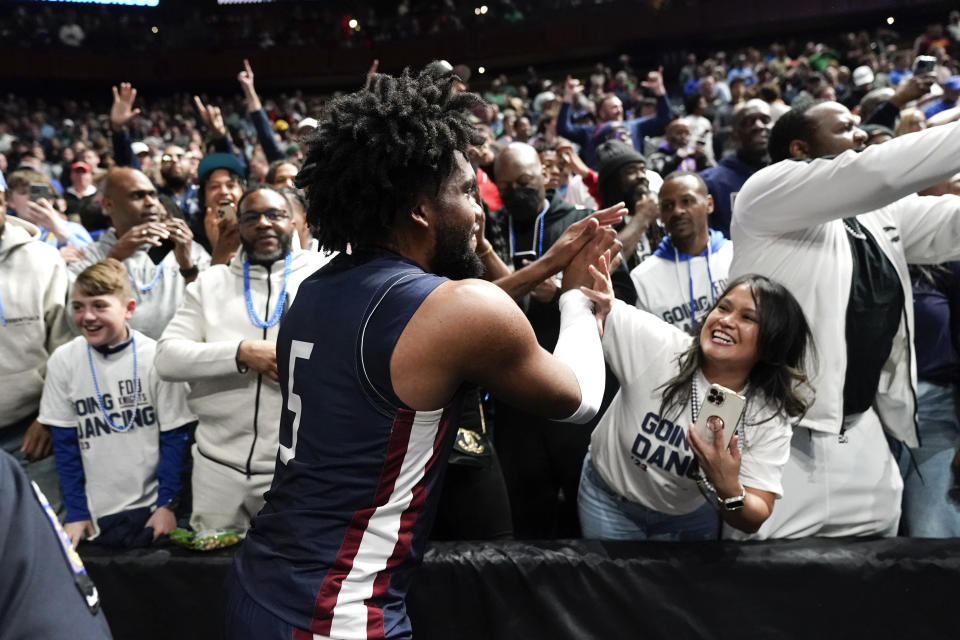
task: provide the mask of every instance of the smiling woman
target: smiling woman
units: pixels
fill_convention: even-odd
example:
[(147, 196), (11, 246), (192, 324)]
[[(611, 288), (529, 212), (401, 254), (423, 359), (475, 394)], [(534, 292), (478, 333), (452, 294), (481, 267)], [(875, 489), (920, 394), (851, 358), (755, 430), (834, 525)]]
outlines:
[[(584, 536), (602, 539), (717, 539), (722, 521), (739, 530), (754, 531), (771, 515), (774, 502), (781, 494), (781, 473), (790, 451), (791, 421), (803, 414), (810, 402), (803, 356), (813, 345), (801, 307), (784, 287), (762, 276), (748, 275), (732, 281), (708, 314), (697, 337), (692, 337), (650, 314), (613, 300), (611, 284), (600, 264), (592, 272), (595, 286), (586, 292), (594, 300), (598, 317), (604, 322), (603, 344), (606, 361), (622, 386), (591, 438), (591, 448), (584, 462), (578, 503)], [(713, 406), (722, 402), (714, 384), (746, 397), (746, 404), (729, 444), (718, 429), (710, 443), (686, 426), (708, 409), (704, 397), (710, 394)]]

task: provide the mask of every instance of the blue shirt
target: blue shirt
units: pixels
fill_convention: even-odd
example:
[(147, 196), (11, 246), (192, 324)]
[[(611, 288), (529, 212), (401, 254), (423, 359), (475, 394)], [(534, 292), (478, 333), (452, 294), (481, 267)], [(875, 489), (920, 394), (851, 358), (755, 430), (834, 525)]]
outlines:
[(709, 219), (709, 224), (711, 228), (721, 232), (725, 237), (729, 238), (733, 204), (733, 200), (748, 178), (759, 169), (747, 164), (733, 154), (722, 159), (718, 165), (704, 170), (700, 174), (706, 183), (714, 202), (714, 210)]

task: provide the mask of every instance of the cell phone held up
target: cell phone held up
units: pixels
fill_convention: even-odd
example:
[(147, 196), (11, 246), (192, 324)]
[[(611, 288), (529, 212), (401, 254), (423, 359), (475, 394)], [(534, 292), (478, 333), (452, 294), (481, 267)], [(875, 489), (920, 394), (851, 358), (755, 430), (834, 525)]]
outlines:
[(927, 55), (920, 55), (915, 58), (912, 71), (917, 76), (933, 75), (935, 71), (936, 63), (937, 62), (935, 57)]
[(175, 243), (172, 238), (167, 238), (162, 240), (160, 245), (151, 246), (147, 253), (148, 256), (155, 265), (159, 265), (164, 259), (175, 247)]
[(231, 202), (223, 202), (218, 205), (217, 212), (218, 219), (222, 219), (226, 218), (235, 221), (237, 220), (237, 209), (235, 204)]
[(49, 185), (41, 182), (31, 182), (29, 185), (29, 189), (28, 194), (29, 200), (35, 202), (41, 199), (45, 199), (49, 200), (52, 199), (52, 194)]
[(726, 448), (735, 432), (745, 406), (746, 398), (729, 389), (717, 384), (711, 384), (700, 405), (700, 409), (694, 426), (700, 439), (709, 446), (713, 443), (717, 433), (722, 433), (722, 442)]

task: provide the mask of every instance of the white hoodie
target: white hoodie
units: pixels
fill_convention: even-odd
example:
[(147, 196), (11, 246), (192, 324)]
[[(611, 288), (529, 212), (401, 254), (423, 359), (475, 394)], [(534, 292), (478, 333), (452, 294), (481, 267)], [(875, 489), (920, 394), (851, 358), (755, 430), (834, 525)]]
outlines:
[(0, 301), (6, 323), (0, 329), (0, 428), (13, 424), (35, 413), (39, 407), (48, 356), (72, 337), (65, 313), (68, 288), (68, 278), (65, 264), (55, 248), (39, 241), (39, 229), (30, 223), (16, 217), (7, 217), (0, 239)]
[[(202, 272), (195, 281), (187, 285), (184, 300), (159, 340), (155, 364), (162, 379), (192, 383), (188, 404), (199, 420), (196, 437), (199, 453), (243, 473), (273, 473), (278, 446), (278, 431), (282, 402), (279, 384), (251, 370), (240, 374), (235, 358), (242, 340), (276, 340), (279, 322), (266, 330), (254, 326), (249, 318), (244, 294), (243, 271), (244, 254), (240, 253), (229, 265), (215, 265)], [(254, 308), (261, 320), (267, 320), (274, 309), (283, 283), (284, 261), (272, 263), (269, 274), (264, 266), (250, 266), (250, 288)], [(301, 283), (330, 259), (324, 254), (294, 250), (284, 308), (289, 308)]]
[(843, 387), (847, 368), (846, 317), (852, 274), (852, 256), (842, 218), (854, 216), (868, 230), (899, 275), (904, 294), (904, 312), (881, 376), (874, 404), (887, 433), (913, 447), (918, 446), (915, 418), (916, 360), (913, 348), (913, 315), (912, 290), (907, 264), (934, 264), (960, 258), (960, 196), (920, 197), (914, 193), (949, 178), (960, 170), (960, 123), (954, 123), (903, 136), (860, 152), (847, 151), (832, 159), (822, 158), (808, 162), (785, 160), (760, 170), (748, 179), (735, 200), (731, 228), (735, 250), (729, 278), (756, 272), (783, 283), (797, 299), (805, 313), (814, 336), (819, 364), (812, 381), (817, 399), (798, 426), (818, 431), (839, 434), (843, 420)]

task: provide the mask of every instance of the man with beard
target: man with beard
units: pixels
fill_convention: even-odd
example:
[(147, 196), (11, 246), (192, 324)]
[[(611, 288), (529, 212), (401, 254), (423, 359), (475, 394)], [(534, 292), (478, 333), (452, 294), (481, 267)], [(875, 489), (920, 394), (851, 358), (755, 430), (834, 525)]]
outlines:
[(259, 185), (244, 192), (237, 211), (242, 253), (228, 265), (215, 265), (206, 271), (188, 289), (183, 303), (158, 342), (156, 368), (165, 380), (190, 382), (189, 406), (198, 418), (192, 479), (193, 512), (189, 523), (195, 530), (225, 528), (243, 534), (263, 503), (263, 495), (272, 480), (278, 442), (275, 420), (282, 409), (275, 344), (281, 316), (293, 300), (302, 281), (325, 262), (322, 254), (294, 249), (294, 231), (291, 203), (275, 186)]
[(734, 115), (732, 124), (733, 140), (737, 153), (723, 158), (717, 166), (705, 169), (700, 174), (705, 182), (712, 198), (714, 207), (710, 226), (728, 238), (730, 233), (730, 221), (735, 197), (748, 178), (770, 162), (767, 147), (772, 120), (769, 105), (761, 99), (748, 100)]
[(903, 483), (885, 436), (917, 447), (913, 296), (908, 264), (934, 264), (960, 258), (960, 198), (952, 195), (918, 196), (916, 192), (947, 179), (960, 170), (960, 123), (938, 126), (863, 149), (867, 135), (858, 127), (859, 119), (837, 102), (821, 102), (801, 111), (791, 110), (779, 119), (771, 132), (769, 145), (772, 164), (748, 178), (735, 202), (730, 234), (736, 247), (729, 277), (755, 272), (779, 281), (790, 290), (807, 313), (817, 347), (818, 366), (810, 382), (817, 398), (794, 430), (791, 454), (783, 473), (783, 496), (772, 517), (758, 530), (757, 537), (897, 535)]
[[(403, 599), (427, 541), (440, 483), (457, 428), (464, 384), (477, 384), (521, 407), (553, 418), (584, 422), (595, 413), (602, 393), (602, 360), (596, 322), (576, 282), (564, 282), (562, 330), (555, 357), (537, 345), (534, 332), (515, 303), (498, 286), (472, 278), (480, 273), (475, 231), (483, 212), (476, 199), (476, 176), (465, 156), (467, 146), (481, 141), (465, 112), (481, 103), (475, 93), (450, 94), (455, 77), (373, 75), (368, 88), (331, 101), (296, 182), (308, 191), (308, 218), (323, 249), (341, 253), (301, 285), (299, 295), (284, 320), (276, 345), (284, 401), (275, 478), (263, 509), (254, 520), (228, 581), (225, 636), (239, 640), (301, 637), (398, 639), (412, 637)], [(563, 251), (578, 264), (597, 258), (615, 241), (614, 232), (591, 223)]]
[(187, 282), (191, 281), (210, 264), (210, 257), (200, 245), (193, 241), (193, 234), (183, 219), (167, 218), (154, 186), (141, 171), (121, 166), (110, 171), (104, 180), (103, 211), (110, 218), (113, 226), (101, 235), (97, 241), (84, 247), (80, 260), (67, 264), (70, 272), (77, 275), (87, 267), (108, 257), (122, 261), (130, 276), (137, 311), (128, 324), (133, 328), (157, 340), (179, 305)]
[(694, 172), (674, 172), (666, 177), (659, 193), (661, 220), (668, 233), (651, 256), (630, 272), (637, 291), (637, 306), (694, 335), (719, 295), (725, 290), (729, 268), (733, 253), (733, 244), (720, 233), (708, 227), (708, 217), (713, 210), (713, 201), (702, 178)]
[[(651, 174), (659, 178), (659, 174), (646, 170), (646, 159), (628, 145), (618, 140), (609, 140), (596, 149), (601, 167), (597, 177), (599, 196), (603, 207), (615, 202), (625, 202), (629, 214), (619, 232), (619, 238), (623, 245), (622, 256), (628, 268), (633, 268), (650, 256), (663, 237), (663, 231), (656, 223), (660, 212), (655, 199), (651, 194), (649, 178)], [(634, 289), (631, 283), (628, 288)]]
[(187, 223), (191, 224), (198, 214), (200, 210), (198, 198), (198, 186), (189, 180), (189, 166), (187, 162), (185, 150), (177, 145), (168, 145), (162, 152), (160, 166), (160, 173), (163, 183), (158, 190), (161, 194), (170, 198), (181, 212)]

